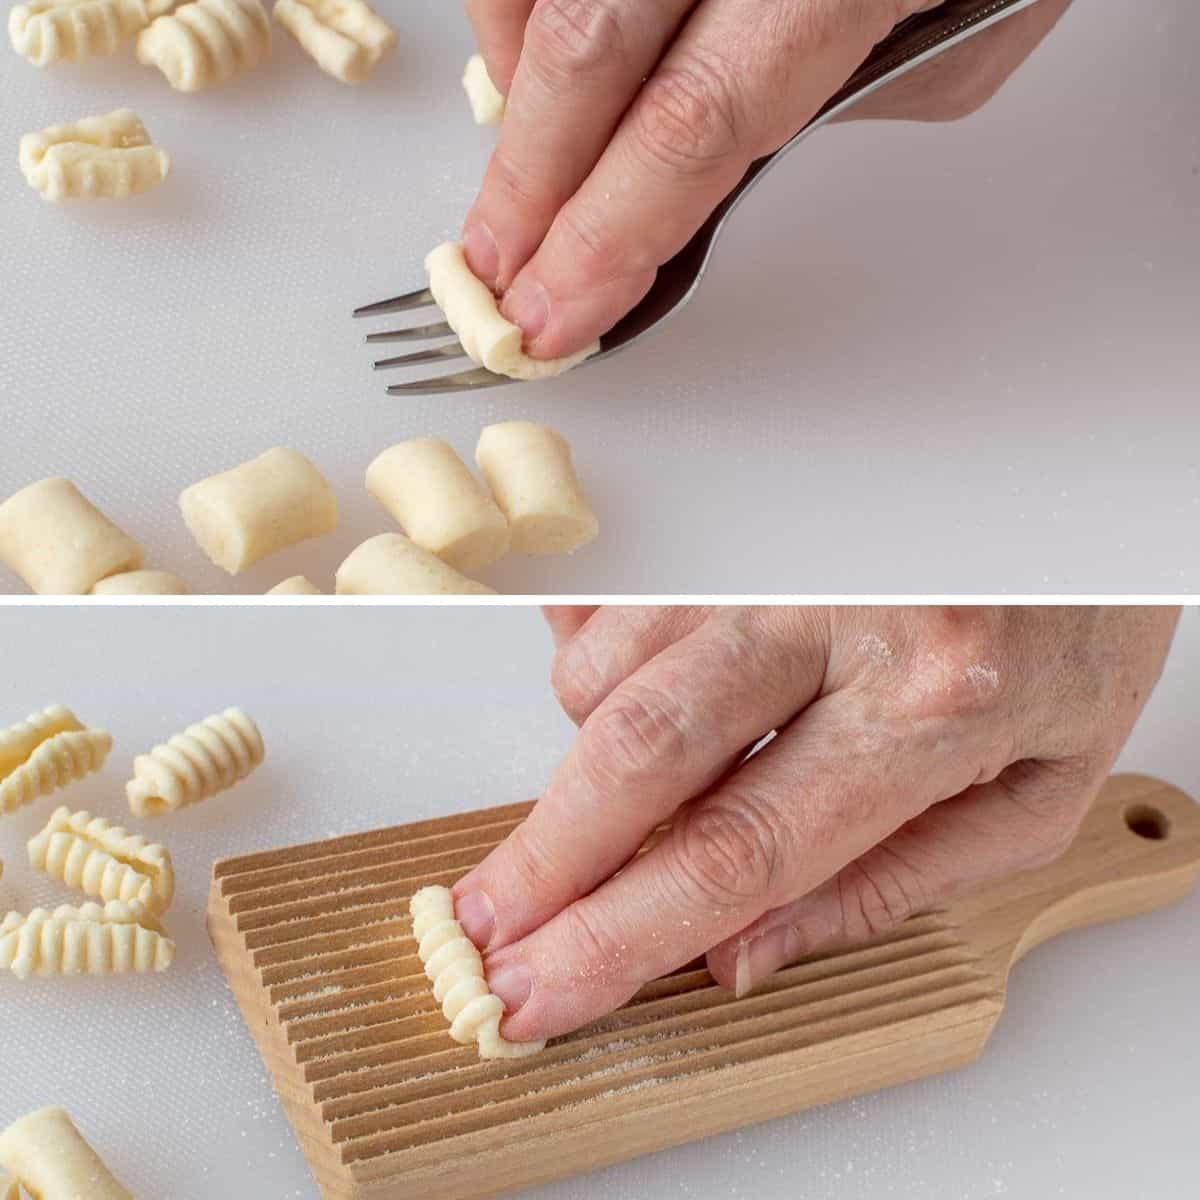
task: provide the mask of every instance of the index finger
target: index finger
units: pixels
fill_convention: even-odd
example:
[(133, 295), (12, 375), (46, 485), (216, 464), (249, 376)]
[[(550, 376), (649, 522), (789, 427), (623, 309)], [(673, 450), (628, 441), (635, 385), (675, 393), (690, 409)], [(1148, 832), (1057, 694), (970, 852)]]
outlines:
[(535, 0), (466, 0), (466, 12), (493, 83), (500, 92), (507, 95), (520, 57), (526, 25)]

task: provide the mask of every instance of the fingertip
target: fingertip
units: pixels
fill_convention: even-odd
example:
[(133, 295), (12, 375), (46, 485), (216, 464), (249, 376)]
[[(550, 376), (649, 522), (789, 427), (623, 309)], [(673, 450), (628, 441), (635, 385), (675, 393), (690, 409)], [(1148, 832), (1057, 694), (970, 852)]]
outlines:
[(493, 939), (496, 928), (496, 916), (494, 906), (489, 896), (485, 892), (478, 890), (470, 890), (456, 897), (456, 916), (466, 935), (481, 952), (485, 950)]
[(501, 313), (506, 319), (520, 327), (525, 336), (526, 348), (530, 349), (545, 330), (550, 318), (550, 298), (546, 289), (539, 281), (522, 276), (514, 284), (505, 295), (500, 306)]
[(464, 228), (462, 240), (463, 249), (467, 264), (475, 276), (492, 289), (496, 289), (500, 266), (500, 254), (497, 242), (489, 226), (481, 218), (471, 217)]

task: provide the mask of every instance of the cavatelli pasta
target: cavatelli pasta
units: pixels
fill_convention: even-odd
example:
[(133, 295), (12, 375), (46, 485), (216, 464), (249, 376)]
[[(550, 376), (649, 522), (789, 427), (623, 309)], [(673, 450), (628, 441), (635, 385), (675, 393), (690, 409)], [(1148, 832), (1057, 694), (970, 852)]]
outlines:
[(112, 55), (125, 42), (147, 26), (156, 14), (155, 5), (142, 0), (30, 0), (11, 9), (8, 28), (12, 47), (33, 65), (44, 67), (62, 61), (75, 62), (91, 57)]
[(32, 715), (24, 722), (0, 732), (0, 814), (10, 813), (100, 768), (111, 750), (112, 740), (108, 733), (86, 728), (66, 707), (55, 705)]
[(278, 0), (272, 12), (274, 17), (324, 72), (343, 82), (355, 84), (363, 82), (395, 46), (396, 32), (363, 0)]
[(451, 1024), (449, 1032), (454, 1041), (466, 1044), (476, 1042), (481, 1059), (527, 1057), (542, 1050), (546, 1042), (511, 1043), (501, 1036), (499, 1026), (505, 1010), (503, 1002), (488, 989), (481, 955), (455, 918), (451, 892), (444, 887), (430, 886), (419, 890), (410, 901), (414, 937), (418, 943), (418, 954), (433, 985), (434, 996)]
[(147, 913), (159, 914), (167, 910), (173, 898), (175, 882), (172, 861), (166, 849), (88, 812), (71, 813), (67, 807), (59, 807), (51, 817), (46, 827), (28, 843), (29, 862), (32, 868), (104, 902), (115, 901), (138, 902)]
[(247, 776), (264, 760), (265, 749), (261, 734), (250, 717), (238, 708), (231, 708), (207, 718), (134, 760), (134, 778), (127, 783), (126, 792), (131, 811), (139, 817), (156, 815), (204, 800), (226, 789)]
[(259, 0), (193, 0), (170, 13), (157, 18), (138, 35), (136, 51), (139, 62), (160, 68), (173, 88), (191, 93), (224, 82), (237, 74), (252, 68), (270, 51), (270, 26), (267, 14)]

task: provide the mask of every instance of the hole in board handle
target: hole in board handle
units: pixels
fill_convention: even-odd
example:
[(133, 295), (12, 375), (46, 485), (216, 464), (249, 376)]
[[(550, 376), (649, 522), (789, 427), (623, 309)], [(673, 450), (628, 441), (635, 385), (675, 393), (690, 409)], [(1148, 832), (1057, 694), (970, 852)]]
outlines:
[(1125, 809), (1124, 818), (1127, 828), (1137, 836), (1149, 840), (1164, 840), (1169, 836), (1170, 822), (1166, 815), (1159, 810), (1150, 806), (1138, 804)]

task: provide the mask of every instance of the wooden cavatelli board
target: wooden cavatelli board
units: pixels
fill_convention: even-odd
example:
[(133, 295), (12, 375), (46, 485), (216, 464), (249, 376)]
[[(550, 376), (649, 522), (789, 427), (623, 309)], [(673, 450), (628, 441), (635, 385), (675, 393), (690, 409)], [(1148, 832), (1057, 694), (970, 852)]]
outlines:
[(451, 884), (518, 824), (530, 806), (516, 804), (229, 860), (215, 864), (208, 923), (217, 954), (326, 1200), (371, 1200), (412, 1195), (462, 1200), (541, 1183), (712, 1134), (964, 1065), (978, 1056), (1003, 1007), (1010, 966), (1029, 949), (1068, 929), (1150, 910), (1182, 898), (1200, 878), (1200, 809), (1182, 792), (1152, 778), (1130, 775), (1110, 779), (1065, 855), (1051, 865), (995, 883), (937, 912), (921, 915), (869, 946), (814, 958), (784, 971), (739, 1001), (701, 970), (685, 970), (648, 985), (620, 1011), (520, 1061), (482, 1062), (473, 1047), (452, 1043), (416, 954), (407, 908), (411, 893), (428, 883)]

